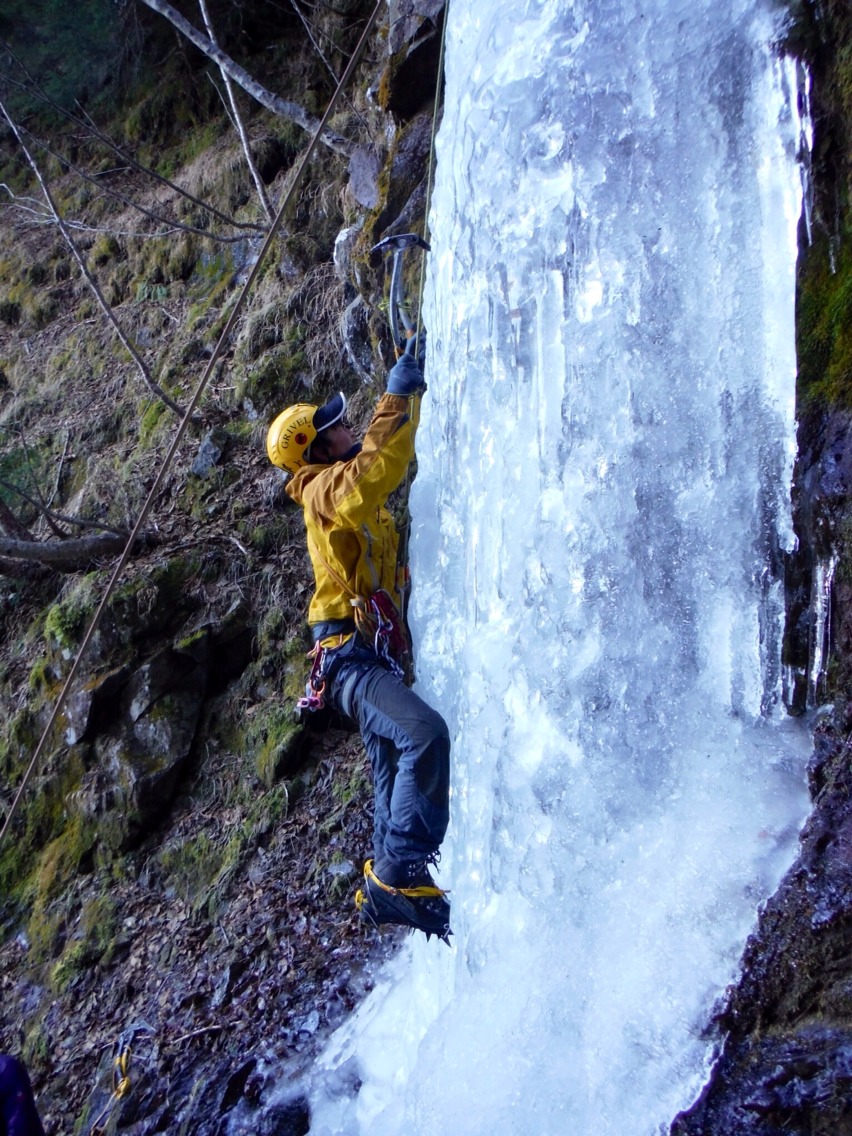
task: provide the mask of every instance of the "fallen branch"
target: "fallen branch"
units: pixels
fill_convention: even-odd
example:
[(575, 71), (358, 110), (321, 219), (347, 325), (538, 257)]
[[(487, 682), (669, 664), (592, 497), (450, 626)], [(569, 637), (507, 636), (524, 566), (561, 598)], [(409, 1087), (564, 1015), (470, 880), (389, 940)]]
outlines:
[(187, 1040), (210, 1033), (223, 1031), (224, 1027), (217, 1025), (207, 1027), (203, 1027), (190, 1032), (179, 1037), (172, 1042), (173, 1045), (177, 1045)]
[(0, 556), (0, 576), (4, 576), (22, 579), (39, 579), (49, 574), (52, 569), (40, 564)]
[(104, 533), (89, 537), (45, 542), (0, 538), (0, 558), (15, 561), (32, 562), (66, 571), (75, 571), (86, 567), (99, 558), (114, 555), (123, 551), (127, 541), (126, 535)]

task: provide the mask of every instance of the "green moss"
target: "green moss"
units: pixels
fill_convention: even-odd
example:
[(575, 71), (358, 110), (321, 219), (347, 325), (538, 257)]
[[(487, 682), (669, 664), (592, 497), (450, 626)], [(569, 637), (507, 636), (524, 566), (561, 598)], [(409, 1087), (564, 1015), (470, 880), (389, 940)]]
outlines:
[(292, 396), (299, 384), (299, 380), (308, 374), (307, 359), (303, 345), (304, 334), (301, 328), (293, 327), (288, 333), (283, 343), (267, 351), (256, 365), (240, 374), (235, 384), (235, 397), (238, 404), (248, 397), (256, 406), (263, 407), (277, 404)]
[(21, 1057), (31, 1074), (43, 1073), (50, 1068), (53, 1049), (53, 1042), (40, 1018), (28, 1031), (24, 1039), (21, 1053)]
[(199, 571), (200, 561), (196, 555), (173, 556), (142, 571), (115, 590), (109, 604), (109, 609), (117, 627), (124, 633), (128, 643), (173, 626), (180, 613), (187, 609), (186, 584)]
[(221, 869), (224, 858), (224, 847), (212, 840), (204, 831), (194, 836), (165, 848), (157, 858), (165, 875), (178, 894), (185, 902), (192, 904), (209, 889)]
[(44, 635), (48, 645), (53, 650), (59, 649), (65, 654), (72, 652), (79, 644), (95, 607), (95, 598), (93, 590), (93, 577), (90, 575), (74, 586), (67, 597), (54, 605), (48, 610), (44, 624)]
[(255, 766), (258, 776), (267, 787), (271, 788), (284, 771), (291, 772), (298, 759), (303, 741), (304, 730), (296, 720), (294, 714), (294, 704), (285, 702), (268, 709), (262, 716), (262, 722), (257, 724), (265, 735), (255, 755)]
[(801, 255), (798, 288), (797, 321), (797, 346), (799, 362), (798, 382), (800, 399), (805, 403), (816, 402), (829, 406), (852, 408), (852, 251), (849, 246), (852, 235), (851, 229), (836, 248), (832, 249), (827, 238), (820, 237)]
[(290, 519), (288, 515), (273, 515), (266, 523), (259, 524), (253, 523), (253, 517), (240, 522), (238, 529), (241, 540), (261, 556), (269, 555), (281, 547), (288, 540), (290, 525)]
[(158, 429), (164, 418), (169, 425), (172, 420), (172, 413), (163, 401), (158, 399), (149, 403), (141, 418), (139, 430), (139, 446), (143, 449), (148, 448), (158, 433)]
[(83, 905), (73, 937), (69, 940), (51, 971), (51, 986), (58, 992), (63, 992), (78, 974), (98, 963), (108, 964), (117, 925), (117, 916), (115, 903), (108, 894), (91, 898)]
[(96, 838), (95, 824), (78, 816), (72, 819), (62, 833), (47, 845), (39, 857), (34, 880), (34, 900), (27, 928), (31, 947), (31, 956), (34, 962), (41, 962), (54, 956), (62, 933), (67, 923), (68, 887), (84, 859), (92, 851)]
[(121, 246), (116, 238), (110, 234), (101, 234), (94, 243), (88, 257), (88, 266), (90, 270), (94, 270), (123, 255)]
[(31, 694), (50, 697), (56, 690), (58, 679), (50, 659), (46, 657), (36, 661), (30, 671), (28, 685)]

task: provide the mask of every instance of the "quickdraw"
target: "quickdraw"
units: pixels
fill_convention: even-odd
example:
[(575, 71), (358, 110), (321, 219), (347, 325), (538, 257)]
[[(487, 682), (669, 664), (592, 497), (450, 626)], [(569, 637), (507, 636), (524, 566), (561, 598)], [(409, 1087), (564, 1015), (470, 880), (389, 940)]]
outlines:
[(374, 639), (374, 648), (378, 656), (384, 659), (399, 679), (405, 677), (404, 664), (410, 652), (409, 639), (402, 625), (400, 615), (390, 595), (385, 590), (380, 590), (370, 597), (370, 605), (376, 624), (376, 631)]
[(307, 657), (314, 660), (305, 688), (305, 695), (297, 700), (296, 706), (297, 716), (305, 712), (316, 712), (325, 708), (325, 702), (326, 680), (324, 674), (325, 652), (321, 644), (317, 643)]

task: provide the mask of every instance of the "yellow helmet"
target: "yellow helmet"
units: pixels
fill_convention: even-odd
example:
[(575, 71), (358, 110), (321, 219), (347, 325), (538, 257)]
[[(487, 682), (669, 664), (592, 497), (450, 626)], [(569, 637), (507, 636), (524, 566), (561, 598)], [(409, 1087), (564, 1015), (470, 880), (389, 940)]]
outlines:
[(296, 404), (283, 411), (274, 419), (267, 433), (267, 452), (271, 463), (293, 474), (309, 462), (307, 452), (319, 433), (343, 418), (346, 408), (346, 397), (340, 392), (320, 408), (311, 404)]

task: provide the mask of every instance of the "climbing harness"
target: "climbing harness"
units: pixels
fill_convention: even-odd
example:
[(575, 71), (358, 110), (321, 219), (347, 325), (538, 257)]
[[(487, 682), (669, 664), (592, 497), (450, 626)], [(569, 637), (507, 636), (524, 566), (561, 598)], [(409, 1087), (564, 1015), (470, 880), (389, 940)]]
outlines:
[(409, 638), (403, 627), (401, 616), (392, 598), (385, 589), (380, 589), (365, 600), (358, 596), (350, 600), (355, 614), (356, 625), (363, 637), (370, 641), (377, 657), (385, 662), (390, 670), (402, 681), (405, 677), (405, 664), (410, 653)]
[(385, 238), (372, 247), (371, 253), (382, 253), (393, 252), (391, 280), (389, 295), (389, 323), (397, 359), (405, 349), (407, 341), (413, 336), (419, 336), (420, 299), (418, 295), (418, 310), (415, 318), (410, 313), (404, 296), (403, 281), (403, 262), (405, 251), (414, 248), (419, 248), (425, 251), (430, 251), (431, 247), (427, 241), (414, 233), (404, 233)]
[[(314, 541), (309, 538), (313, 551), (329, 575), (343, 592), (349, 596), (355, 627), (365, 642), (371, 646), (378, 660), (382, 662), (402, 681), (407, 681), (406, 667), (410, 666), (410, 640), (397, 607), (389, 593), (381, 588), (367, 597), (359, 596), (328, 562)], [(296, 716), (301, 720), (304, 713), (313, 713), (325, 708), (325, 697), (329, 675), (328, 668), (336, 650), (349, 638), (344, 632), (334, 646), (327, 646), (327, 639), (317, 643), (307, 656), (313, 660), (304, 695), (296, 703)]]

